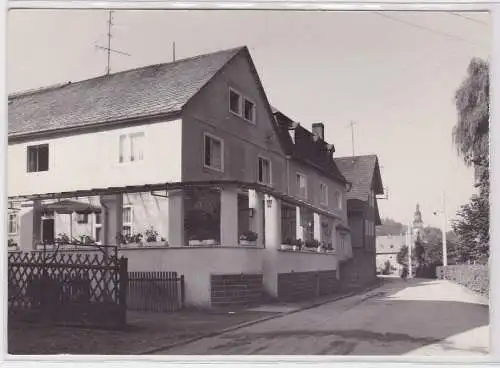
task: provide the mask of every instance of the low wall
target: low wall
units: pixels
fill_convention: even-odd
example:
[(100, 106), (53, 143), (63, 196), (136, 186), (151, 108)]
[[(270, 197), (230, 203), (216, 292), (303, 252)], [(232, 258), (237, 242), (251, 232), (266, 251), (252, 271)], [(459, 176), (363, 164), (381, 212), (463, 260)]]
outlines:
[(248, 306), (255, 305), (262, 301), (263, 293), (263, 274), (228, 274), (224, 275), (211, 275), (211, 306), (214, 307), (241, 306)]
[(316, 271), (337, 270), (338, 266), (338, 256), (334, 253), (303, 252), (294, 251), (280, 250), (278, 252), (276, 267), (277, 273), (300, 272), (311, 271)]
[(276, 279), (276, 295), (279, 300), (286, 301), (291, 301), (312, 298), (322, 295), (326, 295), (334, 293), (338, 290), (338, 258), (336, 254), (311, 252), (301, 252), (280, 250), (277, 255), (275, 265), (275, 273), (270, 275)]
[(263, 253), (261, 248), (251, 247), (198, 246), (194, 247), (157, 247), (120, 249), (119, 255), (128, 258), (128, 271), (174, 271), (184, 276), (185, 284), (185, 301), (187, 306), (210, 307), (211, 293), (211, 279), (213, 275), (250, 274), (263, 274)]
[(452, 281), (464, 286), (473, 291), (485, 295), (489, 295), (489, 271), (487, 265), (450, 265), (452, 266), (441, 267), (437, 267), (436, 272), (437, 279), (443, 279)]

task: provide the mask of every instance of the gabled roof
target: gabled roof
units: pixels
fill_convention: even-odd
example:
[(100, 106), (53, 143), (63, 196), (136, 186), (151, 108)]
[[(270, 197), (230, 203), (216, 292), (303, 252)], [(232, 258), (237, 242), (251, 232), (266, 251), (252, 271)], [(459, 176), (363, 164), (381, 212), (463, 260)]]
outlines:
[(352, 185), (351, 190), (346, 193), (346, 199), (355, 199), (363, 201), (367, 201), (371, 190), (373, 189), (376, 194), (383, 194), (383, 187), (377, 155), (365, 155), (363, 156), (339, 157), (334, 159), (334, 160), (341, 172)]
[(43, 89), (9, 95), (8, 118), (9, 137), (21, 136), (26, 134), (61, 130), (137, 118), (156, 116), (178, 112), (204, 86), (213, 78), (216, 73), (236, 55), (247, 47), (231, 49), (180, 60), (170, 63), (147, 66), (73, 83), (69, 83)]
[[(322, 139), (318, 138), (315, 139), (314, 134), (296, 123), (290, 118), (274, 107), (271, 107), (277, 123), (277, 130), (280, 142), (286, 154), (297, 160), (315, 167), (326, 175), (342, 183), (346, 183), (347, 181), (333, 160), (332, 154), (334, 150), (332, 145), (330, 145)], [(290, 134), (293, 134), (293, 140)]]

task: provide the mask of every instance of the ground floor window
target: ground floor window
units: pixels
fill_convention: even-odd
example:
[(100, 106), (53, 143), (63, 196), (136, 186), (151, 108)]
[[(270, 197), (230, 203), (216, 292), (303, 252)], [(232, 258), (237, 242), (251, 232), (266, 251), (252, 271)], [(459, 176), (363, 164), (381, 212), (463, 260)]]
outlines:
[(296, 238), (296, 207), (285, 203), (283, 203), (281, 209), (281, 218), (282, 240), (282, 244), (291, 245)]
[(220, 199), (221, 195), (219, 190), (211, 189), (200, 189), (184, 190), (184, 229), (187, 245), (220, 244), (220, 208), (221, 204)]

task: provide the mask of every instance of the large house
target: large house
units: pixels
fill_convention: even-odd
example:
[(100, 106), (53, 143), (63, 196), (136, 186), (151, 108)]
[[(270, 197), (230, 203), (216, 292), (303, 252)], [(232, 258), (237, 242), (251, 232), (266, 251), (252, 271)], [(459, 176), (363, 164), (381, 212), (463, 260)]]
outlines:
[[(270, 106), (248, 49), (243, 47), (163, 64), (150, 66), (9, 96), (8, 179), (10, 241), (23, 251), (51, 250), (87, 251), (63, 244), (75, 241), (117, 246), (120, 254), (128, 258), (129, 271), (177, 271), (185, 276), (187, 305), (210, 306), (255, 301), (263, 292), (274, 298), (287, 299), (334, 292), (338, 286), (341, 264), (352, 258), (350, 220), (349, 181), (334, 159), (334, 146), (324, 141), (324, 125), (316, 124), (311, 132)], [(356, 247), (371, 251), (371, 237), (353, 238)], [(378, 166), (374, 167), (373, 193), (379, 193), (381, 187)], [(371, 210), (370, 220), (377, 222), (377, 211)], [(369, 204), (376, 204), (374, 194)]]
[(343, 176), (351, 183), (352, 188), (346, 195), (349, 227), (352, 233), (351, 240), (353, 256), (348, 262), (344, 264), (341, 273), (346, 283), (355, 286), (367, 284), (373, 281), (376, 277), (376, 226), (382, 225), (378, 205), (377, 195), (382, 195), (384, 192), (378, 159), (377, 155), (362, 155), (364, 156), (339, 157), (334, 160)]

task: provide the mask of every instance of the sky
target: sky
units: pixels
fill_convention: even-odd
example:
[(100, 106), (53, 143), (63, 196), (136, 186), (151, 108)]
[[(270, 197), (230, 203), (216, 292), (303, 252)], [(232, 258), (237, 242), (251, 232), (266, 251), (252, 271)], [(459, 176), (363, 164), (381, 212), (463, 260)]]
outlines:
[[(452, 142), (452, 129), (458, 119), (453, 95), (466, 75), (468, 65), (472, 57), (490, 59), (491, 21), (488, 13), (374, 12), (236, 11), (181, 11), (167, 10), (132, 11), (123, 10), (113, 12), (111, 48), (130, 54), (113, 54), (111, 58), (111, 72), (172, 61), (173, 41), (177, 59), (245, 45), (249, 48), (270, 103), (307, 128), (317, 121), (325, 123), (325, 139), (336, 146), (336, 157), (353, 155), (352, 136), (354, 131), (354, 154), (378, 154), (387, 199), (379, 200), (380, 215), (405, 223), (412, 221), (416, 203), (420, 204), (424, 222), (431, 226), (442, 226), (442, 218), (432, 214), (442, 208), (442, 197), (445, 192), (448, 228), (460, 206), (466, 203), (473, 193), (473, 170), (465, 167)], [(107, 46), (108, 12), (103, 10), (16, 10), (9, 12), (7, 34), (7, 80), (9, 93), (70, 81), (75, 81), (96, 77), (106, 72), (107, 53), (96, 46)]]

